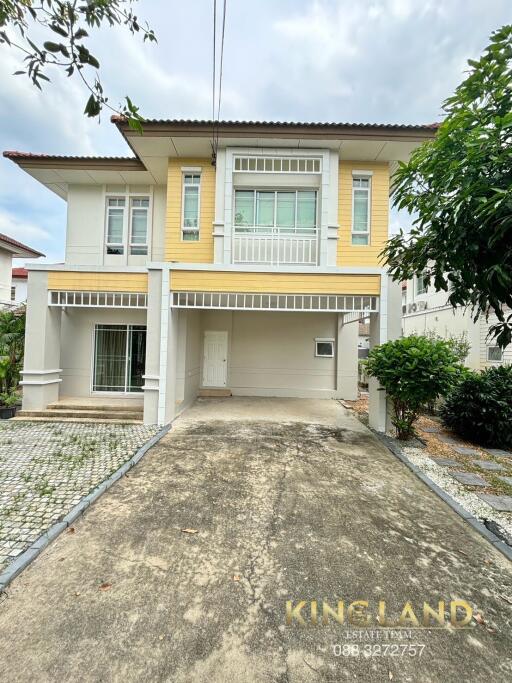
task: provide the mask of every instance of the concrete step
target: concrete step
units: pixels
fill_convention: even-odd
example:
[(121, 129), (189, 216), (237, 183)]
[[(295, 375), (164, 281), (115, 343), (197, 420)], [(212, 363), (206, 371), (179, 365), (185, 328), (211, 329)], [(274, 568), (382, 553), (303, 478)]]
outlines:
[(230, 389), (224, 388), (203, 388), (198, 390), (198, 397), (231, 397), (232, 393)]
[(125, 419), (103, 419), (81, 418), (66, 418), (50, 416), (40, 417), (20, 417), (18, 413), (11, 421), (28, 422), (34, 422), (65, 423), (83, 423), (96, 424), (100, 423), (117, 424), (134, 424), (139, 425), (143, 422), (139, 419), (135, 420)]
[(72, 402), (64, 402), (49, 403), (46, 409), (51, 411), (58, 410), (87, 411), (105, 411), (111, 413), (120, 413), (124, 415), (126, 413), (143, 413), (143, 406), (140, 404), (135, 404), (132, 406), (128, 406), (124, 404), (119, 405), (111, 404), (100, 404)]
[(142, 411), (136, 411), (95, 410), (89, 409), (85, 410), (69, 409), (70, 410), (54, 408), (50, 410), (22, 410), (17, 413), (18, 417), (30, 419), (33, 418), (49, 418), (57, 420), (65, 418), (72, 419), (85, 419), (101, 421), (108, 421), (112, 420), (123, 421), (127, 420), (142, 421)]

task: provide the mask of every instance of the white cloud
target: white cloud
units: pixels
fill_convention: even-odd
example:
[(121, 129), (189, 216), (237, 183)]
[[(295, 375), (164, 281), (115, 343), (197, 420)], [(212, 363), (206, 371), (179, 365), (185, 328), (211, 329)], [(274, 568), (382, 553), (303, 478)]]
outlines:
[(32, 241), (49, 240), (51, 239), (49, 232), (39, 226), (29, 222), (18, 219), (16, 216), (0, 210), (0, 232), (5, 234), (19, 241), (24, 243), (28, 246), (33, 246)]

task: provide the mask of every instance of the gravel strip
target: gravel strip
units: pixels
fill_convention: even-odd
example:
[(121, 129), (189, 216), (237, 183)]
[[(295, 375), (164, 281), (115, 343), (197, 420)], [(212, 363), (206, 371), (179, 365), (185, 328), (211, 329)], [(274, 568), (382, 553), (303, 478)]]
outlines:
[(488, 520), (496, 522), (505, 532), (508, 536), (512, 538), (512, 514), (499, 512), (494, 510), (477, 496), (478, 491), (472, 491), (456, 481), (451, 475), (449, 470), (437, 464), (420, 449), (408, 447), (402, 447), (403, 452), (409, 460), (419, 468), (436, 484), (452, 497), (456, 502), (481, 521)]

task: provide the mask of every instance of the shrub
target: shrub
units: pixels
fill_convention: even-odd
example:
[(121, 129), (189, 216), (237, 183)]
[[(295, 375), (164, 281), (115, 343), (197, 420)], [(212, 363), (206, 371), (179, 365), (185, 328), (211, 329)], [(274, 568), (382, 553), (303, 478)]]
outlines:
[(506, 448), (512, 447), (512, 366), (498, 366), (487, 369), (480, 373), (470, 372), (449, 395), (441, 411), (443, 423), (462, 437), (480, 444)]
[(398, 438), (407, 439), (414, 433), (413, 424), (423, 406), (448, 392), (458, 380), (463, 370), (450, 344), (443, 340), (430, 339), (426, 337), (413, 335), (385, 343), (372, 349), (369, 354), (366, 367), (368, 375), (375, 377), (386, 391), (392, 402), (394, 414), (392, 421), (396, 429)]

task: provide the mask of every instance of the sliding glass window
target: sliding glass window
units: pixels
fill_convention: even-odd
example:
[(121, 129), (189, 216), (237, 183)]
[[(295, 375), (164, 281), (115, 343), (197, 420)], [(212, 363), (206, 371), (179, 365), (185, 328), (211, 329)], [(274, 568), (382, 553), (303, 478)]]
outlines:
[(285, 234), (296, 234), (315, 235), (317, 227), (317, 192), (313, 190), (284, 191), (252, 190), (236, 190), (234, 199), (235, 229), (236, 233)]
[(143, 377), (145, 365), (146, 333), (146, 326), (136, 325), (111, 325), (99, 324), (95, 326), (94, 351), (93, 391), (104, 392), (119, 392), (123, 393), (140, 392), (144, 383)]

